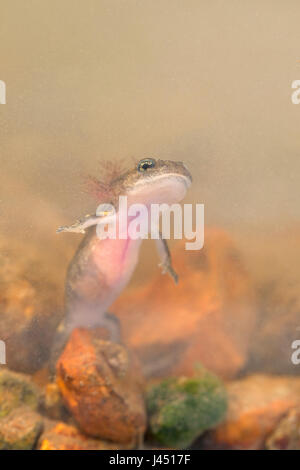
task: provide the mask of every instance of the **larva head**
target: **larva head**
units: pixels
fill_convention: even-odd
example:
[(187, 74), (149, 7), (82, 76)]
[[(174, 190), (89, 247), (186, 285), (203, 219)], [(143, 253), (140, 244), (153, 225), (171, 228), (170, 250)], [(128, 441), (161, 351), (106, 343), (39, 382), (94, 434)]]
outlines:
[(111, 183), (116, 196), (127, 195), (131, 202), (147, 204), (155, 203), (160, 204), (164, 203), (171, 204), (181, 201), (184, 197), (188, 188), (191, 184), (192, 178), (190, 173), (182, 162), (149, 158), (141, 160), (131, 169)]

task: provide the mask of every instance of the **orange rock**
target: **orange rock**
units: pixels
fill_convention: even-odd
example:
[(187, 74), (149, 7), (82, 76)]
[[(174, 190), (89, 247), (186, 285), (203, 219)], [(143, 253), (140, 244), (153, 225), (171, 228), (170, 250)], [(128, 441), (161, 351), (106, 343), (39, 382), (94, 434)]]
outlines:
[(122, 449), (129, 448), (121, 444), (115, 444), (99, 440), (89, 438), (81, 433), (73, 426), (61, 422), (55, 423), (55, 422), (50, 425), (48, 423), (48, 428), (42, 435), (39, 441), (39, 450), (105, 450)]
[(98, 338), (97, 331), (92, 332), (85, 329), (75, 329), (72, 334), (62, 354), (57, 363), (57, 382), (67, 407), (74, 417), (82, 430), (89, 435), (118, 442), (127, 443), (137, 441), (144, 432), (146, 424), (146, 417), (142, 389), (142, 379), (136, 362), (123, 346)]
[(228, 395), (228, 410), (226, 420), (207, 436), (204, 446), (211, 448), (252, 449), (263, 449), (265, 441), (268, 436), (276, 427), (281, 418), (292, 409), (300, 404), (300, 378), (283, 376), (275, 376), (253, 375), (241, 380), (229, 383), (227, 387)]
[(269, 450), (300, 450), (300, 408), (292, 410), (281, 420), (273, 433), (268, 437), (266, 444), (266, 448)]
[(193, 375), (195, 363), (200, 362), (206, 367), (224, 378), (232, 378), (244, 365), (247, 357), (251, 335), (255, 324), (256, 309), (254, 292), (247, 273), (241, 262), (239, 254), (230, 238), (223, 232), (216, 230), (210, 230), (206, 232), (205, 247), (200, 251), (186, 251), (183, 243), (178, 244), (173, 253), (174, 266), (179, 275), (179, 282), (176, 287), (169, 276), (162, 276), (159, 271), (154, 279), (147, 281), (144, 287), (126, 291), (112, 307), (111, 311), (117, 314), (121, 321), (124, 341), (138, 356), (142, 364), (144, 374), (148, 377), (175, 375)]

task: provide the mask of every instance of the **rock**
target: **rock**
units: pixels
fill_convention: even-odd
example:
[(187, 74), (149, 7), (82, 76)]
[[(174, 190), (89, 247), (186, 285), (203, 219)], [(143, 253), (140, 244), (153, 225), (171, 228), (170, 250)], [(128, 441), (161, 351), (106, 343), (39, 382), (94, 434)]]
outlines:
[(39, 369), (49, 356), (50, 347), (59, 318), (57, 302), (51, 283), (45, 283), (42, 277), (45, 277), (37, 260), (32, 256), (25, 260), (23, 255), (4, 255), (5, 251), (0, 254), (0, 273), (1, 277), (0, 292), (0, 339), (6, 343), (6, 362), (11, 369), (22, 372), (31, 373)]
[(40, 393), (37, 387), (33, 384), (28, 376), (5, 369), (0, 371), (0, 420), (16, 408), (22, 405), (26, 406), (33, 410), (37, 410), (40, 400)]
[(251, 281), (243, 265), (238, 251), (226, 233), (216, 230), (207, 230), (204, 248), (199, 251), (186, 251), (183, 242), (178, 243), (172, 253), (175, 269), (179, 275), (179, 283), (175, 286), (170, 276), (164, 276), (158, 271), (154, 278), (138, 289), (132, 288), (123, 293), (110, 310), (120, 317), (124, 342), (134, 351), (141, 361), (143, 372), (147, 377), (167, 377), (171, 375), (193, 376), (195, 363), (199, 362), (222, 378), (233, 378), (244, 365), (247, 359), (250, 342), (255, 323), (256, 313), (255, 296)]
[(41, 416), (30, 408), (25, 406), (21, 406), (13, 410), (8, 414), (0, 419), (0, 450), (28, 450), (33, 449), (37, 440), (43, 429), (43, 421)]
[(57, 382), (66, 406), (74, 417), (82, 431), (88, 435), (117, 442), (128, 443), (138, 440), (143, 434), (146, 424), (146, 417), (142, 389), (142, 380), (136, 361), (123, 346), (98, 338), (97, 330), (93, 331), (82, 329), (74, 329), (64, 350), (57, 363)]
[(32, 449), (42, 429), (42, 417), (34, 410), (38, 409), (40, 401), (40, 391), (31, 381), (29, 377), (23, 374), (17, 373), (4, 369), (0, 371), (0, 449)]
[(300, 405), (300, 378), (285, 376), (270, 376), (257, 374), (247, 377), (241, 380), (233, 381), (227, 385), (228, 401), (228, 409), (226, 418), (222, 424), (215, 430), (209, 433), (203, 444), (205, 448), (222, 449), (250, 449), (254, 450), (263, 448), (266, 439), (275, 429), (282, 417), (295, 407)]
[(39, 450), (118, 450), (131, 448), (122, 443), (114, 443), (93, 439), (86, 436), (79, 432), (74, 426), (68, 425), (62, 422), (54, 423), (56, 422), (49, 422), (47, 428), (48, 428), (42, 435), (39, 441), (39, 445), (38, 446)]
[(292, 351), (292, 342), (300, 339), (299, 319), (300, 317), (300, 285), (299, 281), (281, 281), (281, 282), (271, 283), (263, 286), (260, 290), (260, 317), (258, 322), (258, 326), (254, 334), (250, 354), (250, 359), (247, 368), (247, 372), (267, 371), (274, 374), (300, 374), (300, 369), (291, 361)]
[(50, 418), (54, 420), (61, 420), (66, 421), (69, 416), (68, 412), (63, 402), (61, 394), (58, 385), (54, 382), (52, 383), (48, 383), (45, 388), (45, 392), (43, 398), (43, 409), (45, 414)]
[(153, 437), (162, 444), (167, 446), (180, 448), (187, 447), (200, 435), (205, 431), (215, 426), (224, 416), (226, 409), (227, 401), (225, 388), (218, 378), (212, 374), (202, 371), (202, 373), (192, 378), (187, 378), (183, 377), (166, 379), (158, 384), (150, 387), (147, 396), (147, 404), (149, 420), (149, 428)]
[(272, 434), (268, 438), (266, 442), (266, 448), (269, 450), (300, 450), (300, 408), (292, 410), (281, 420)]

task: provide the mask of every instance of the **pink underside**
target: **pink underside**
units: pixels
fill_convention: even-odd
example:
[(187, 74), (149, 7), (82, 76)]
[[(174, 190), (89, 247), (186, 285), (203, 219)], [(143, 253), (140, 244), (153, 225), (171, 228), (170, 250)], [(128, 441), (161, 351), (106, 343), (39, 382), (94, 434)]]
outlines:
[(127, 231), (127, 239), (118, 239), (118, 223), (117, 225), (117, 239), (110, 239), (100, 240), (93, 253), (94, 262), (98, 265), (102, 273), (105, 273), (106, 282), (108, 286), (115, 287), (119, 284), (125, 285), (130, 278), (137, 263), (140, 245), (142, 240), (134, 240), (130, 238)]

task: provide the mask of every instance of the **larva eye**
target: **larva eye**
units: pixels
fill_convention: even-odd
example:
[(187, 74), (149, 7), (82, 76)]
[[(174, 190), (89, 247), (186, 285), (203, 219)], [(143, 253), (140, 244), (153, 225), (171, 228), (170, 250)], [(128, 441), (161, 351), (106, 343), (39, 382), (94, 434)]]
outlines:
[(154, 159), (149, 158), (141, 160), (138, 164), (138, 166), (137, 168), (139, 172), (144, 172), (148, 170), (149, 169), (154, 168), (156, 163)]

